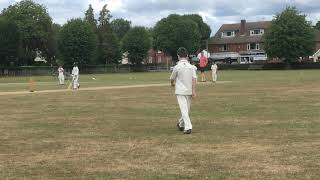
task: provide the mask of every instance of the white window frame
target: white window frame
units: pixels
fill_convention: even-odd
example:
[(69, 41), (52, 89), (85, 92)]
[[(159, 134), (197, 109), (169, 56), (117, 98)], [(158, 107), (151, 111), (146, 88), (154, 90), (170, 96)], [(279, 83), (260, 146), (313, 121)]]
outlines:
[(151, 56), (149, 56), (149, 60), (148, 63), (151, 64), (152, 64), (153, 60), (153, 57)]
[(221, 50), (221, 51), (226, 52), (224, 51), (228, 51), (228, 46), (229, 45), (226, 44), (222, 45)]
[(158, 59), (158, 64), (161, 64), (162, 62), (162, 56), (159, 56)]
[[(222, 32), (222, 37), (228, 37), (226, 38), (231, 37), (235, 37), (235, 31), (226, 31)], [(231, 33), (231, 35), (229, 36), (226, 34)]]
[[(247, 50), (260, 50), (260, 43), (248, 43), (247, 46)], [(251, 44), (255, 44), (255, 49), (251, 49)]]
[[(250, 36), (256, 36), (263, 35), (265, 31), (263, 30), (265, 29), (252, 29), (254, 30), (250, 30)], [(256, 35), (255, 31), (259, 31), (258, 35), (257, 33)]]

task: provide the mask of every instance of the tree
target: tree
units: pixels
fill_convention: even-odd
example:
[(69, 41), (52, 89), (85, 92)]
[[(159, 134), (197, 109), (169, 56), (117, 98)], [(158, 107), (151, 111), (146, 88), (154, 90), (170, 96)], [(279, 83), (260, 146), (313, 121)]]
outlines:
[(89, 23), (84, 21), (81, 19), (72, 19), (65, 24), (62, 28), (59, 34), (58, 43), (59, 51), (64, 64), (68, 65), (72, 65), (73, 62), (77, 62), (81, 64), (88, 64), (92, 63), (93, 58), (93, 54), (95, 50), (96, 46), (96, 37)]
[(97, 27), (97, 21), (94, 16), (94, 11), (91, 4), (89, 4), (89, 8), (88, 9), (85, 13), (85, 18), (84, 18), (86, 22), (88, 22), (90, 24), (94, 31), (96, 31)]
[(196, 53), (199, 49), (201, 44), (201, 34), (198, 27), (197, 23), (190, 19), (174, 14), (160, 20), (155, 26), (153, 30), (153, 45), (155, 49), (163, 51), (168, 54), (170, 54), (177, 61), (177, 57), (176, 52), (179, 47), (184, 47), (192, 54)]
[(316, 29), (320, 31), (320, 21), (318, 21), (315, 26), (315, 30)]
[(141, 64), (144, 59), (147, 55), (148, 51), (149, 50), (151, 46), (150, 39), (148, 33), (144, 27), (134, 27), (126, 34), (123, 40), (123, 49), (124, 51), (129, 53), (128, 57), (130, 62), (137, 65)]
[(124, 19), (120, 18), (121, 19), (116, 19), (111, 22), (111, 27), (113, 31), (116, 35), (119, 40), (121, 41), (128, 31), (130, 30), (131, 26), (131, 21), (128, 21)]
[(56, 64), (56, 59), (59, 55), (58, 46), (58, 36), (61, 29), (61, 25), (57, 24), (53, 24), (51, 30), (50, 35), (49, 33), (48, 47), (48, 51), (47, 55), (48, 57), (47, 61), (51, 64)]
[(117, 63), (121, 59), (121, 55), (119, 45), (120, 47), (119, 42), (116, 36), (112, 30), (111, 27), (110, 23), (110, 19), (112, 16), (111, 17), (110, 12), (107, 8), (107, 5), (104, 5), (100, 13), (98, 29), (98, 61), (96, 61), (100, 64)]
[(33, 63), (33, 59), (37, 50), (41, 51), (42, 55), (46, 57), (48, 52), (48, 44), (49, 36), (51, 32), (52, 25), (52, 21), (45, 7), (39, 4), (37, 4), (30, 0), (24, 0), (10, 6), (6, 9), (4, 9), (2, 13), (7, 19), (16, 23), (18, 27), (20, 33), (21, 41), (21, 47), (22, 53), (21, 51), (23, 62), (20, 63), (29, 65)]
[(102, 9), (99, 14), (100, 14), (100, 16), (98, 20), (99, 22), (99, 26), (103, 26), (108, 25), (110, 24), (110, 20), (112, 17), (109, 10), (107, 9), (107, 5), (108, 4), (104, 5)]
[(306, 15), (302, 15), (295, 7), (287, 7), (282, 13), (275, 16), (270, 27), (266, 33), (264, 37), (265, 41), (265, 49), (269, 57), (285, 59), (286, 62), (289, 63), (297, 60), (301, 57), (305, 57), (310, 55), (313, 51), (315, 46), (314, 41), (314, 32), (310, 22), (306, 21)]
[(101, 26), (103, 27), (99, 27), (98, 32), (98, 63), (101, 64), (116, 63), (116, 65), (121, 58), (120, 47), (119, 42), (115, 35), (112, 31), (110, 27), (106, 26)]
[(190, 19), (196, 23), (197, 23), (201, 36), (201, 49), (206, 49), (207, 43), (207, 41), (210, 37), (211, 33), (211, 29), (209, 25), (205, 23), (200, 15), (196, 14), (191, 14), (189, 15), (184, 15), (185, 18), (189, 18)]
[(10, 65), (10, 62), (14, 62), (17, 57), (18, 57), (18, 53), (20, 40), (19, 35), (18, 28), (15, 23), (6, 19), (5, 17), (0, 17), (0, 64), (6, 66)]

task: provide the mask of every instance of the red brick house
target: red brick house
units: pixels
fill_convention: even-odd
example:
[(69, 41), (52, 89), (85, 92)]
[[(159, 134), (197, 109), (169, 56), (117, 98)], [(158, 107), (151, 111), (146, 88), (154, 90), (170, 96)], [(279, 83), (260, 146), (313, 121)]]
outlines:
[(147, 57), (144, 61), (144, 64), (148, 65), (161, 66), (169, 66), (173, 64), (173, 60), (171, 56), (166, 54), (165, 53), (161, 51), (157, 51), (153, 49), (151, 49), (148, 51), (148, 55)]
[[(221, 61), (227, 59), (232, 62), (237, 62), (241, 64), (260, 62), (277, 62), (282, 61), (278, 59), (272, 60), (268, 58), (263, 46), (264, 42), (263, 35), (270, 26), (272, 21), (246, 22), (246, 20), (241, 20), (241, 23), (233, 24), (224, 24), (213, 37), (209, 39), (208, 44), (209, 51), (211, 54), (211, 58), (217, 61)], [(320, 61), (320, 31), (316, 31), (316, 36), (315, 41), (316, 45), (314, 53), (312, 56), (302, 58), (302, 60), (307, 60)]]
[(211, 58), (215, 60), (223, 60), (227, 59), (231, 60), (235, 62), (244, 63), (264, 62), (267, 60), (267, 56), (264, 50), (263, 45), (263, 35), (268, 28), (271, 24), (271, 21), (251, 22), (246, 22), (246, 20), (241, 20), (241, 23), (235, 24), (224, 24), (213, 37), (209, 39), (208, 44), (209, 51), (211, 54)]

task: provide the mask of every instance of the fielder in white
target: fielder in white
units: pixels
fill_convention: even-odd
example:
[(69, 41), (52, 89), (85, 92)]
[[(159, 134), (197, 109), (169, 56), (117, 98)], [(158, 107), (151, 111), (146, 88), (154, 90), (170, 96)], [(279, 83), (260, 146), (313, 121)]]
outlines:
[(195, 91), (197, 77), (196, 72), (193, 66), (187, 61), (188, 54), (187, 50), (184, 48), (179, 48), (177, 53), (178, 55), (179, 61), (175, 67), (174, 68), (170, 78), (171, 82), (171, 86), (175, 87), (175, 92), (180, 109), (181, 113), (181, 117), (177, 125), (177, 126), (180, 131), (184, 131), (184, 134), (191, 134), (192, 132), (192, 124), (189, 115), (191, 104), (192, 97), (196, 97), (196, 89)]
[(218, 67), (216, 63), (214, 61), (211, 67), (212, 73), (212, 81), (215, 82), (217, 81), (217, 75)]
[(64, 75), (64, 70), (62, 66), (59, 66), (58, 70), (59, 76), (58, 74), (59, 83), (60, 85), (64, 85), (65, 78)]
[(76, 62), (75, 64), (74, 62), (74, 66), (72, 70), (72, 75), (73, 79), (72, 81), (73, 85), (73, 89), (76, 90), (80, 87), (79, 80), (79, 69)]

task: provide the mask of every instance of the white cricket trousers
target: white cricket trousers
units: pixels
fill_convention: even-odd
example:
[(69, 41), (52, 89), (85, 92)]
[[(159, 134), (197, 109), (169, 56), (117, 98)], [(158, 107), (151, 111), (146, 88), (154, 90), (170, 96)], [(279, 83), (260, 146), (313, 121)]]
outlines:
[(217, 73), (216, 72), (212, 72), (212, 79), (215, 83), (217, 80)]
[(65, 79), (63, 74), (59, 74), (58, 79), (59, 77), (59, 84), (62, 85), (64, 84)]
[(78, 89), (79, 83), (79, 76), (75, 75), (73, 81), (73, 87), (74, 89)]
[(192, 97), (193, 96), (187, 95), (177, 95), (177, 100), (180, 108), (181, 114), (181, 118), (179, 119), (179, 123), (180, 127), (184, 127), (184, 131), (192, 129), (192, 126), (191, 121), (189, 115), (191, 105)]

